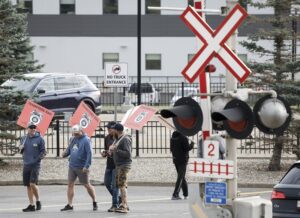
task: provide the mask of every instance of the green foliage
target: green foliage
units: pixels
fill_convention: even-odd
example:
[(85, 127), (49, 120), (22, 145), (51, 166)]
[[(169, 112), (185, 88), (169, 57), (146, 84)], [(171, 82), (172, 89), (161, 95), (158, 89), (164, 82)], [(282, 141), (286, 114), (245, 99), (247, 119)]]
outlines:
[[(266, 16), (251, 16), (247, 24), (256, 23), (269, 27), (264, 29), (260, 29), (255, 35), (249, 36), (248, 40), (241, 42), (241, 45), (248, 49), (252, 53), (264, 58), (265, 62), (250, 60), (248, 63), (253, 72), (246, 84), (249, 86), (264, 88), (269, 87), (275, 90), (281, 96), (288, 100), (293, 109), (300, 105), (300, 82), (293, 80), (295, 74), (299, 73), (300, 67), (300, 61), (295, 53), (292, 53), (292, 40), (297, 40), (300, 36), (291, 25), (299, 20), (299, 17), (293, 16), (291, 13), (292, 6), (299, 5), (298, 1), (286, 0), (268, 0), (264, 3), (251, 3), (252, 6), (259, 8), (272, 7), (274, 10), (274, 15)], [(269, 167), (270, 170), (279, 170), (280, 168), (281, 153), (284, 145), (284, 140), (277, 140), (274, 146), (274, 150)], [(266, 48), (259, 42), (262, 40), (270, 40), (273, 45), (273, 48)], [(289, 130), (292, 134), (297, 131), (294, 127), (298, 129), (297, 125), (291, 125)], [(280, 139), (280, 134), (276, 137)]]
[[(10, 0), (0, 0), (0, 84), (13, 77), (16, 78), (22, 78), (22, 74), (30, 72), (34, 72), (42, 67), (41, 65), (37, 65), (35, 61), (29, 58), (32, 54), (33, 48), (30, 44), (30, 38), (28, 37), (27, 28), (26, 14), (18, 13), (15, 7), (12, 5)], [(0, 146), (3, 145), (4, 141), (8, 139), (14, 139), (14, 135), (8, 132), (12, 129), (17, 129), (16, 120), (22, 109), (25, 102), (28, 97), (25, 93), (9, 88), (0, 86)]]

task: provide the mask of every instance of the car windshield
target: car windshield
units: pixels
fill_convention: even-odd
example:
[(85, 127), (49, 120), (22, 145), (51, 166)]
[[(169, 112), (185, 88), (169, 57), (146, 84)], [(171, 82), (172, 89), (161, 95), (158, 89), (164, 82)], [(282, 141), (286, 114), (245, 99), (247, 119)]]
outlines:
[[(188, 96), (192, 94), (196, 94), (196, 91), (194, 90), (188, 90), (184, 89), (184, 96)], [(182, 96), (182, 89), (178, 89), (176, 92), (176, 96)]]
[(281, 181), (280, 184), (300, 184), (300, 166), (297, 165), (293, 167), (285, 176)]
[(31, 92), (32, 89), (38, 79), (34, 78), (26, 78), (26, 80), (24, 79), (10, 79), (3, 83), (1, 86), (12, 87), (13, 87), (14, 90), (18, 91)]

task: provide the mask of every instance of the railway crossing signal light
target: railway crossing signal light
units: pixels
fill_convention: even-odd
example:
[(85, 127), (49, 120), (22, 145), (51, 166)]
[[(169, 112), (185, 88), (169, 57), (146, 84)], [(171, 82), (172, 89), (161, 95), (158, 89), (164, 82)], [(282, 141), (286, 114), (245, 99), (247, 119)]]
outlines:
[(174, 125), (178, 131), (185, 135), (186, 136), (191, 136), (196, 134), (202, 129), (203, 119), (203, 114), (201, 108), (197, 102), (190, 97), (182, 97), (176, 101), (173, 108), (168, 109), (164, 109), (160, 111), (161, 116), (165, 118), (172, 118), (173, 120)]

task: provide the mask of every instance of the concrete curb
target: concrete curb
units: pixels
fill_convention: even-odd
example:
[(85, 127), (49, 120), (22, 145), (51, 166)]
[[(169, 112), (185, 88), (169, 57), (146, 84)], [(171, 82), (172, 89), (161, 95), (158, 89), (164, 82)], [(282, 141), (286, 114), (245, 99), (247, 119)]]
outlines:
[[(169, 186), (174, 186), (174, 183), (164, 182), (166, 183), (158, 182), (150, 182), (134, 181), (130, 181), (128, 182), (129, 186), (164, 186), (162, 187)], [(240, 188), (273, 188), (275, 184), (252, 183), (239, 183), (238, 186)], [(39, 183), (39, 185), (67, 185), (67, 180), (40, 180)], [(16, 186), (23, 185), (22, 181), (20, 180), (18, 181), (0, 181), (0, 186)], [(102, 181), (95, 180), (91, 180), (91, 183), (95, 186), (99, 186), (104, 185)], [(81, 184), (77, 182), (76, 184), (79, 185)]]

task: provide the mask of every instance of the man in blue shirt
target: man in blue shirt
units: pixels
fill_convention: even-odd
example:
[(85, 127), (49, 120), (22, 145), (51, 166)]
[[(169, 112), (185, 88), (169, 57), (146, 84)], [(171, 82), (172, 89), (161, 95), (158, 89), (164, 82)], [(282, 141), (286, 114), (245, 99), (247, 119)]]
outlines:
[[(40, 133), (36, 131), (36, 125), (29, 122), (27, 130), (27, 135), (22, 137), (21, 140), (20, 150), (23, 157), (23, 184), (27, 187), (27, 191), (28, 197), (30, 203), (28, 207), (22, 210), (25, 212), (29, 212), (37, 210), (41, 210), (41, 203), (39, 197), (38, 180), (41, 162), (45, 155), (46, 155), (45, 144), (44, 140)], [(36, 205), (34, 205), (34, 196), (36, 200)]]
[(89, 137), (82, 132), (82, 126), (76, 125), (72, 127), (73, 136), (70, 140), (70, 143), (66, 150), (63, 152), (62, 157), (64, 158), (69, 156), (68, 186), (67, 194), (68, 198), (68, 204), (60, 211), (66, 211), (73, 210), (73, 203), (72, 205), (74, 194), (74, 187), (75, 181), (78, 177), (80, 183), (84, 185), (93, 201), (93, 211), (97, 210), (98, 208), (96, 200), (96, 196), (94, 187), (90, 184), (89, 177), (89, 169), (91, 165), (92, 157), (92, 147), (91, 142)]

